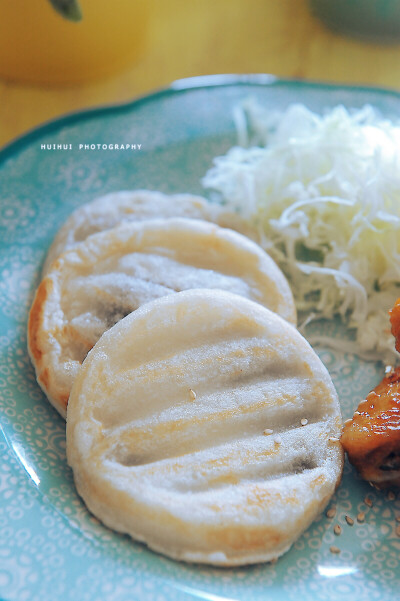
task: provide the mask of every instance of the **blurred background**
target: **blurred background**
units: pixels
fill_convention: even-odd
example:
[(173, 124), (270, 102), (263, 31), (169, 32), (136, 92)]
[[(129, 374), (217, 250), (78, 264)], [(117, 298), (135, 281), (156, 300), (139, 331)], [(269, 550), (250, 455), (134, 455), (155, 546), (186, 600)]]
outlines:
[(81, 0), (83, 19), (79, 24), (66, 21), (54, 11), (47, 0), (0, 0), (0, 145), (4, 145), (27, 130), (57, 116), (84, 108), (126, 101), (167, 85), (173, 80), (201, 75), (224, 73), (269, 73), (280, 77), (377, 86), (400, 89), (400, 2), (396, 0), (101, 0)]

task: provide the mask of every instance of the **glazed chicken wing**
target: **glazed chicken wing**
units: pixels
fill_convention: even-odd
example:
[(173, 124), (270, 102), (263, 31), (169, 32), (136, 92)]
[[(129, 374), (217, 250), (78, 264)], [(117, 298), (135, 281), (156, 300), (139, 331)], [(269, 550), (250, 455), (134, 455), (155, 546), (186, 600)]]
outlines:
[(399, 298), (390, 312), (391, 332), (395, 338), (395, 346), (397, 351), (400, 352), (400, 298)]
[[(343, 446), (348, 455), (350, 461), (360, 473), (362, 477), (380, 488), (391, 486), (400, 486), (400, 367), (397, 367), (385, 376), (381, 382), (367, 395), (366, 399), (361, 401), (351, 421), (345, 423), (341, 440)], [(400, 352), (400, 299), (398, 299), (390, 313), (392, 332), (396, 340), (396, 350)]]

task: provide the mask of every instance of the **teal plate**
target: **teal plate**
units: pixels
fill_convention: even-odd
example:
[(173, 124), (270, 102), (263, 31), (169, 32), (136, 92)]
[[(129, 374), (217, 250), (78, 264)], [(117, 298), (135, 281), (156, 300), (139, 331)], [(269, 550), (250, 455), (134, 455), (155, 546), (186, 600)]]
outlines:
[[(26, 349), (26, 322), (45, 252), (59, 226), (75, 207), (96, 197), (118, 189), (147, 188), (170, 192), (202, 192), (200, 180), (210, 166), (214, 156), (224, 153), (236, 141), (231, 109), (249, 95), (275, 110), (300, 101), (316, 112), (341, 103), (350, 108), (371, 104), (387, 116), (400, 117), (400, 95), (388, 91), (277, 80), (269, 76), (221, 76), (174, 82), (170, 88), (131, 103), (72, 115), (48, 124), (15, 141), (0, 153), (0, 396), (1, 418), (0, 447), (0, 597), (6, 601), (140, 601), (221, 600), (326, 601), (339, 599), (393, 601), (400, 586), (400, 539), (396, 532), (396, 516), (400, 514), (400, 500), (376, 491), (363, 482), (347, 463), (342, 481), (331, 504), (338, 508), (334, 520), (321, 515), (278, 563), (233, 569), (220, 569), (175, 562), (103, 527), (87, 510), (77, 495), (65, 455), (65, 425), (38, 388)], [(318, 349), (332, 376), (339, 394), (345, 419), (381, 377), (382, 365), (360, 361), (356, 356)], [(365, 523), (346, 524), (345, 515), (355, 518), (360, 511), (365, 511)], [(107, 148), (109, 144), (136, 145), (136, 149)], [(337, 522), (342, 528), (342, 535), (336, 537), (332, 528)], [(325, 333), (336, 330), (334, 323), (324, 323)], [(329, 550), (333, 544), (341, 549), (338, 555)], [(367, 493), (373, 506), (364, 504)]]

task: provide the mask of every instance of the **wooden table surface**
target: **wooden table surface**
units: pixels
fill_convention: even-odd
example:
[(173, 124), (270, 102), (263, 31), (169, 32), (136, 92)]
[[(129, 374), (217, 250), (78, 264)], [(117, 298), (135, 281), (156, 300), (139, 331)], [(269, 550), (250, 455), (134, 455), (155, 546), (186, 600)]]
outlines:
[(0, 146), (33, 127), (57, 116), (83, 108), (128, 100), (168, 84), (175, 79), (218, 73), (269, 73), (284, 77), (381, 86), (400, 90), (400, 45), (383, 45), (369, 44), (332, 33), (310, 14), (306, 0), (148, 0), (151, 10), (147, 44), (139, 60), (128, 69), (107, 79), (86, 85), (57, 87), (24, 85), (0, 79)]

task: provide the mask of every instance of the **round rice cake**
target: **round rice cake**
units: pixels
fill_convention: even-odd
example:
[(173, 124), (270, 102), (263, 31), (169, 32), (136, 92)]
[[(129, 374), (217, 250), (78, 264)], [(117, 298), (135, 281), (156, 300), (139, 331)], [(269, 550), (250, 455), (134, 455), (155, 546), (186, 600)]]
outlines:
[(205, 198), (190, 194), (178, 194), (168, 195), (160, 192), (147, 190), (135, 190), (131, 191), (116, 191), (96, 199), (77, 208), (68, 218), (56, 235), (48, 251), (41, 274), (45, 275), (49, 270), (51, 265), (60, 254), (84, 240), (92, 234), (110, 229), (123, 222), (140, 221), (155, 218), (163, 218), (180, 217), (205, 220), (217, 223), (223, 227), (231, 228), (247, 235), (252, 234), (251, 229), (240, 216), (214, 203), (208, 202)]
[(50, 270), (39, 286), (31, 310), (28, 325), (28, 348), (35, 367), (38, 381), (52, 404), (64, 417), (71, 387), (78, 370), (87, 353), (104, 332), (129, 313), (150, 300), (185, 289), (200, 288), (224, 289), (252, 299), (277, 312), (290, 321), (295, 322), (296, 312), (292, 294), (285, 277), (273, 261), (259, 246), (240, 234), (205, 221), (178, 218), (133, 222), (90, 236), (83, 242), (62, 254), (53, 264)]
[(88, 355), (73, 385), (67, 413), (67, 457), (74, 474), (77, 489), (90, 511), (109, 527), (145, 543), (151, 548), (179, 560), (229, 566), (272, 560), (283, 554), (326, 506), (340, 479), (343, 463), (343, 452), (340, 444), (341, 418), (337, 396), (329, 374), (309, 344), (292, 325), (259, 304), (229, 292), (204, 290), (191, 290), (154, 300), (126, 317), (104, 334)]

